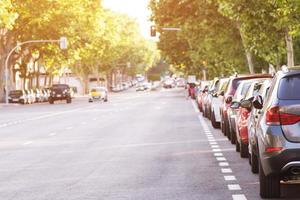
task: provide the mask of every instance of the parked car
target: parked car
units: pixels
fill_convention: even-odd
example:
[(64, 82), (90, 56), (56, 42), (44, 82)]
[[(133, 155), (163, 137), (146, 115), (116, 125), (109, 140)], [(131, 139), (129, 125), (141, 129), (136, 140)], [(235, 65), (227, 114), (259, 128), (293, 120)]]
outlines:
[(219, 128), (220, 126), (221, 119), (220, 112), (221, 105), (222, 107), (224, 94), (228, 85), (229, 78), (220, 78), (216, 85), (216, 91), (210, 96), (212, 96), (211, 103), (211, 109), (210, 113), (211, 113), (210, 117), (211, 123), (214, 128)]
[(54, 84), (50, 89), (49, 103), (52, 104), (56, 101), (59, 100), (66, 100), (66, 103), (71, 103), (72, 101), (70, 90), (69, 86), (66, 84)]
[(174, 79), (170, 78), (168, 79), (163, 82), (163, 88), (167, 88), (166, 89), (170, 88), (174, 88), (175, 87), (175, 83)]
[(224, 98), (223, 105), (221, 108), (221, 129), (224, 134), (224, 135), (228, 136), (229, 134), (230, 129), (229, 128), (229, 122), (230, 116), (228, 116), (228, 112), (227, 111), (230, 106), (231, 106), (231, 102), (232, 98), (235, 94), (237, 88), (241, 82), (243, 80), (247, 80), (259, 78), (270, 78), (273, 76), (269, 74), (254, 74), (252, 75), (237, 75), (230, 77), (230, 78), (227, 90), (224, 95)]
[(260, 194), (262, 198), (276, 198), (280, 197), (280, 181), (284, 181), (286, 182), (300, 179), (300, 101), (300, 67), (295, 67), (284, 70), (277, 73), (272, 82), (269, 91), (268, 96), (264, 99), (259, 95), (260, 101), (252, 105), (259, 109), (263, 106), (261, 110), (262, 113), (259, 118), (256, 132), (258, 144), (259, 172)]
[(34, 95), (35, 99), (35, 102), (40, 103), (38, 102), (43, 102), (43, 97), (41, 92), (40, 89), (36, 89), (38, 88), (34, 89), (33, 90)]
[(212, 81), (207, 93), (205, 96), (205, 98), (203, 102), (203, 116), (209, 118), (210, 120), (211, 116), (211, 108), (212, 96), (216, 91), (217, 88), (216, 88), (219, 81), (219, 78), (214, 78), (214, 80)]
[[(261, 107), (259, 107), (260, 109), (258, 109), (253, 106), (252, 107), (248, 122), (248, 129), (249, 147), (248, 145), (249, 151), (249, 162), (251, 166), (251, 171), (254, 173), (258, 173), (258, 152), (257, 145), (258, 145), (257, 141), (256, 128), (258, 120), (258, 119), (262, 113), (261, 111)], [(268, 93), (269, 89), (271, 85), (271, 79), (267, 79), (269, 80), (266, 80), (262, 83), (258, 92), (258, 96), (255, 97), (252, 102), (253, 105), (256, 105), (261, 103), (260, 100), (259, 96), (261, 96), (263, 101), (265, 99)]]
[(207, 92), (209, 87), (209, 82), (207, 81), (201, 81), (200, 86), (199, 84), (198, 88), (199, 86), (198, 91), (196, 95), (196, 100), (198, 107), (201, 113), (202, 111), (203, 113), (203, 109), (202, 105), (203, 99)]
[[(241, 81), (241, 82), (237, 88), (237, 89), (234, 96), (233, 95), (232, 99), (228, 98), (230, 99), (226, 101), (231, 101), (231, 105), (227, 110), (229, 118), (229, 131), (228, 135), (227, 135), (232, 144), (236, 144), (236, 131), (237, 133), (236, 126), (238, 113), (240, 106), (240, 102), (245, 96), (251, 84), (255, 79), (251, 79), (249, 80), (245, 80)], [(237, 149), (236, 149), (237, 151), (239, 150)]]
[(108, 92), (106, 88), (104, 87), (94, 87), (90, 89), (89, 98), (90, 99), (87, 101), (91, 102), (98, 101), (102, 101), (107, 102), (108, 100)]
[(26, 92), (23, 90), (13, 90), (9, 92), (8, 98), (8, 102), (11, 103), (16, 103), (25, 104), (27, 103), (27, 99)]
[(255, 79), (255, 81), (251, 83), (251, 84), (246, 94), (244, 99), (240, 102), (240, 107), (237, 118), (236, 137), (236, 145), (241, 157), (244, 158), (248, 157), (249, 153), (248, 146), (249, 145), (248, 140), (248, 121), (252, 107), (252, 102), (256, 95), (257, 96), (262, 83), (265, 79)]

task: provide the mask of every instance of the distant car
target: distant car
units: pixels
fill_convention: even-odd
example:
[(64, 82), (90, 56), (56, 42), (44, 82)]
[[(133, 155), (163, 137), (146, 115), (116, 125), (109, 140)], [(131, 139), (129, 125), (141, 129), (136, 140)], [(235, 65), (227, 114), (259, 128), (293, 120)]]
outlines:
[(294, 180), (300, 180), (300, 86), (300, 68), (297, 67), (280, 70), (273, 79), (267, 96), (265, 99), (258, 97), (260, 100), (252, 104), (255, 108), (260, 109), (262, 114), (259, 116), (256, 133), (257, 137), (258, 145), (259, 173), (260, 193), (262, 198), (280, 198), (281, 181), (293, 183)]
[(26, 92), (23, 90), (13, 90), (9, 92), (8, 99), (9, 103), (16, 103), (25, 104), (27, 103), (27, 99)]
[(102, 101), (107, 102), (108, 100), (108, 92), (106, 88), (104, 87), (94, 87), (90, 89), (89, 98), (90, 99), (87, 101), (91, 102), (98, 101)]
[(220, 79), (216, 77), (211, 83), (207, 93), (203, 102), (203, 116), (209, 118), (210, 120), (211, 116), (211, 109), (212, 95), (216, 93), (217, 87), (219, 80)]
[(174, 88), (175, 86), (175, 81), (174, 80), (170, 78), (170, 79), (165, 80), (163, 83), (163, 88), (167, 88), (165, 89), (170, 88)]
[(66, 100), (66, 103), (71, 103), (72, 101), (71, 95), (70, 88), (67, 84), (54, 84), (50, 89), (50, 95), (48, 99), (49, 103), (52, 104), (56, 101), (59, 100)]
[(182, 78), (178, 79), (176, 82), (176, 86), (179, 87), (185, 87), (186, 85), (186, 81)]
[(139, 91), (144, 91), (145, 89), (145, 88), (142, 84), (138, 84), (136, 87), (136, 91), (138, 92)]

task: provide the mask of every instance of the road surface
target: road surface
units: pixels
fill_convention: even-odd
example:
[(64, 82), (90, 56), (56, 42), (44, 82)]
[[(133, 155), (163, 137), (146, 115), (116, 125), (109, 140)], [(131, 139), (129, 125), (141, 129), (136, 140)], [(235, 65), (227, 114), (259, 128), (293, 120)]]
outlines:
[[(230, 199), (243, 200), (251, 200), (260, 199), (259, 194), (258, 176), (251, 174), (247, 159), (240, 159), (234, 148), (222, 134), (219, 130), (214, 130), (207, 119), (202, 118), (192, 101), (186, 99), (184, 89), (174, 89), (152, 92), (144, 92), (138, 93), (131, 91), (112, 95), (108, 103), (88, 103), (86, 98), (76, 98), (71, 105), (61, 101), (53, 105), (45, 104), (0, 106), (0, 199), (9, 200), (42, 200), (46, 199), (53, 200), (73, 199), (88, 200), (101, 199), (124, 200), (224, 200)], [(300, 199), (298, 184), (290, 187), (283, 185), (283, 196), (292, 199)]]

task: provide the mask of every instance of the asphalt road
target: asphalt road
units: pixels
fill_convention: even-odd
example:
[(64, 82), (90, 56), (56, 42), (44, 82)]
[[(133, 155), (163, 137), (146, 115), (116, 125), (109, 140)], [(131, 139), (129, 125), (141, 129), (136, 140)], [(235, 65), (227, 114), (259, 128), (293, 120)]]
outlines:
[[(214, 130), (195, 108), (191, 100), (187, 100), (183, 89), (174, 89), (154, 92), (143, 92), (137, 93), (133, 91), (112, 95), (107, 103), (88, 103), (86, 98), (78, 98), (71, 104), (60, 102), (53, 105), (45, 104), (38, 104), (22, 106), (0, 106), (0, 199), (56, 200), (71, 199), (87, 200), (91, 199), (134, 200), (228, 200), (259, 199), (257, 174), (252, 176), (247, 159), (240, 159), (234, 148), (218, 130)], [(300, 199), (299, 185), (283, 185), (283, 196), (290, 199)]]

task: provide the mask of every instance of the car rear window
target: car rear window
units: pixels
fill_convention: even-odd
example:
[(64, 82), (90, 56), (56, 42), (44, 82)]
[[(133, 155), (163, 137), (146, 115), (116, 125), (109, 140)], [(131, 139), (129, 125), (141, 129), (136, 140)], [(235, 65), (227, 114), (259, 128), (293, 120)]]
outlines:
[(278, 97), (279, 99), (294, 100), (300, 100), (300, 74), (296, 74), (298, 75), (289, 76), (282, 79), (280, 81), (278, 93)]

